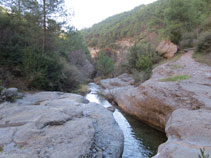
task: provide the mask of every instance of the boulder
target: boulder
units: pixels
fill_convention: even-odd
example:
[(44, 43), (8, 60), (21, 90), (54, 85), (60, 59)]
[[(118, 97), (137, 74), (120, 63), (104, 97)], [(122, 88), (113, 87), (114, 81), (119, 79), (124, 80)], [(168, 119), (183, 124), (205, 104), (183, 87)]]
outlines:
[(158, 152), (158, 154), (153, 158), (185, 158), (189, 157), (193, 158), (197, 158), (200, 153), (200, 149), (205, 149), (206, 154), (207, 154), (211, 155), (211, 123), (210, 125), (211, 119), (211, 111), (208, 111), (204, 109), (197, 110), (191, 111), (193, 110), (183, 109), (179, 109), (175, 111), (174, 111), (167, 124), (165, 130), (168, 137), (168, 141), (160, 146)]
[(16, 99), (14, 98), (19, 98), (23, 96), (23, 94), (17, 91), (19, 90), (16, 88), (7, 88), (9, 89), (5, 88), (1, 91), (0, 100), (5, 101), (10, 101)]
[(174, 44), (169, 40), (163, 40), (163, 42), (162, 40), (158, 46), (157, 45), (156, 51), (159, 54), (168, 59), (173, 57), (177, 51), (178, 50), (178, 46)]
[(26, 94), (24, 98), (20, 99), (15, 103), (3, 102), (0, 106), (0, 147), (3, 149), (0, 153), (1, 158), (47, 158), (45, 157), (56, 158), (60, 157), (65, 158), (90, 157), (94, 157), (117, 158), (121, 157), (123, 151), (124, 137), (122, 132), (113, 117), (112, 113), (107, 110), (101, 105), (93, 103), (86, 103), (84, 97), (75, 94), (56, 92), (41, 92), (33, 94)]

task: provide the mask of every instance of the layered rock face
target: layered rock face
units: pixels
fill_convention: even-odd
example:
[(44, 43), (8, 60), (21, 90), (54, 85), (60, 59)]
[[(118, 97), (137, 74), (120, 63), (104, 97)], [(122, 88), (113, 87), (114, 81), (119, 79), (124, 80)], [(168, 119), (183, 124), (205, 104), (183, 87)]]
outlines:
[(124, 137), (118, 125), (115, 121), (111, 112), (106, 109), (102, 106), (94, 103), (88, 103), (82, 96), (74, 94), (57, 92), (39, 92), (41, 93), (27, 94), (23, 99), (19, 100), (15, 103), (7, 103), (7, 102), (0, 104), (0, 158), (50, 158), (78, 158), (95, 157), (100, 158), (104, 157), (109, 158), (116, 158), (121, 157), (123, 150)]
[[(168, 137), (168, 142), (160, 146), (159, 153), (155, 158), (188, 158), (186, 157), (198, 158), (199, 148), (205, 148), (207, 152), (211, 153), (211, 142), (210, 138), (211, 134), (211, 89), (211, 67), (195, 62), (192, 58), (192, 52), (190, 51), (182, 56), (181, 58), (176, 61), (172, 61), (154, 68), (152, 78), (136, 87), (130, 84), (134, 81), (129, 75), (125, 81), (120, 77), (101, 81), (101, 85), (106, 88), (103, 93), (110, 99), (113, 99), (118, 105), (121, 108), (128, 113), (135, 116), (149, 125), (161, 130), (165, 130)], [(168, 78), (178, 78), (186, 76), (184, 81), (179, 79), (174, 82), (168, 82)], [(119, 85), (115, 83), (121, 80)]]

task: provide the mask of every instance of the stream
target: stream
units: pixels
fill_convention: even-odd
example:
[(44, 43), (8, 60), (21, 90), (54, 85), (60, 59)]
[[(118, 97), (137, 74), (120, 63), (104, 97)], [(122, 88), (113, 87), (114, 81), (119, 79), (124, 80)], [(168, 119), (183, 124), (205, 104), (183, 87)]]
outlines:
[[(150, 127), (136, 119), (132, 117), (127, 115), (119, 109), (115, 109), (113, 115), (116, 121), (119, 125), (124, 135), (124, 151), (122, 157), (125, 158), (149, 158), (155, 155), (156, 155), (157, 151), (159, 145), (165, 142), (167, 138), (166, 138), (165, 134)], [(102, 90), (99, 86), (94, 83), (88, 83), (88, 88), (92, 91), (86, 95), (86, 99), (87, 99), (91, 102), (95, 102), (102, 105), (106, 108), (110, 106), (112, 106), (105, 98), (97, 94)]]

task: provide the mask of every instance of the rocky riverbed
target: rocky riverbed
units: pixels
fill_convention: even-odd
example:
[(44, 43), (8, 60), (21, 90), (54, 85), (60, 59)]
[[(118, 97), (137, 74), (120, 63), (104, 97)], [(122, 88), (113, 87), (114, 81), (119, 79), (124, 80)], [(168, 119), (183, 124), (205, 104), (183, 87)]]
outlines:
[(176, 61), (171, 61), (156, 67), (153, 71), (152, 77), (147, 81), (134, 87), (134, 82), (131, 76), (127, 74), (124, 74), (116, 78), (103, 80), (100, 83), (105, 89), (103, 93), (107, 98), (116, 102), (119, 107), (126, 112), (137, 117), (138, 118), (149, 125), (161, 130), (165, 131), (168, 137), (168, 141), (159, 147), (158, 153), (154, 158), (185, 158), (189, 157), (194, 158), (198, 158), (198, 154), (200, 153), (200, 148), (204, 148), (207, 153), (211, 154), (211, 78), (211, 67), (195, 62), (192, 57), (193, 51), (189, 51)]
[(112, 113), (99, 104), (94, 103), (90, 103), (80, 95), (58, 92), (38, 92), (40, 93), (28, 94), (30, 93), (25, 94), (24, 98), (18, 100), (14, 103), (3, 102), (0, 106), (0, 157), (3, 158), (60, 158), (85, 158), (92, 157), (118, 158), (122, 156), (124, 140), (123, 134), (113, 117)]

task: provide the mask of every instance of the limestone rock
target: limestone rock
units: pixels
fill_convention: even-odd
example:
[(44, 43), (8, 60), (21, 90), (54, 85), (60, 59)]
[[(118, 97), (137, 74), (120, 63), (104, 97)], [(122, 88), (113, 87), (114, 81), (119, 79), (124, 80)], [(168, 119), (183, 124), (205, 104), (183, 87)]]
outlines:
[(205, 109), (199, 110), (194, 110), (194, 111), (186, 109), (179, 109), (175, 111), (174, 111), (168, 122), (166, 126), (166, 132), (168, 137), (168, 141), (164, 144), (159, 147), (159, 149), (158, 154), (153, 158), (184, 158), (189, 157), (194, 158), (198, 158), (198, 154), (200, 154), (200, 149), (204, 149), (207, 154), (211, 155), (211, 123), (210, 125), (211, 119), (211, 111), (203, 110)]
[(156, 49), (157, 52), (161, 55), (166, 58), (170, 58), (174, 56), (178, 49), (177, 45), (173, 44), (171, 41), (167, 40), (163, 40), (163, 42), (162, 40)]
[(0, 158), (47, 158), (45, 157), (56, 158), (60, 157), (65, 158), (93, 157), (102, 158), (102, 157), (109, 158), (117, 158), (122, 156), (124, 140), (123, 134), (113, 117), (112, 113), (107, 110), (102, 106), (94, 103), (84, 103), (84, 97), (75, 94), (56, 92), (39, 92), (41, 93), (30, 94), (26, 94), (24, 98), (19, 100), (15, 103), (9, 103), (7, 102), (0, 104), (0, 146), (3, 150), (0, 154)]
[(7, 88), (9, 89), (5, 88), (1, 91), (0, 100), (5, 101), (9, 101), (15, 98), (19, 98), (23, 96), (23, 94), (17, 91), (19, 90), (16, 88)]
[[(189, 52), (178, 60), (172, 63), (167, 63), (159, 66), (154, 69), (152, 77), (150, 79), (136, 87), (135, 87), (128, 82), (121, 83), (119, 87), (115, 86), (117, 81), (122, 81), (119, 77), (111, 79), (102, 80), (101, 83), (106, 88), (103, 93), (107, 98), (112, 99), (118, 104), (118, 106), (128, 113), (135, 116), (148, 124), (157, 128), (164, 131), (166, 123), (174, 110), (181, 108), (186, 108), (194, 110), (202, 108), (211, 109), (211, 84), (211, 67), (195, 62), (191, 57)], [(179, 74), (190, 76), (192, 77), (189, 79), (176, 82), (164, 82), (160, 79), (171, 77), (169, 76), (181, 75)]]
[(111, 89), (115, 88), (124, 87), (130, 85), (134, 85), (134, 80), (132, 76), (126, 73), (123, 74), (116, 78), (107, 79), (103, 80), (100, 81), (100, 85), (105, 88), (107, 89)]
[[(159, 147), (159, 154), (154, 158), (184, 158), (191, 157), (196, 158), (200, 152), (199, 149), (204, 147), (210, 154), (211, 144), (210, 145), (211, 132), (211, 125), (210, 127), (211, 117), (210, 113), (211, 111), (211, 67), (194, 61), (192, 57), (193, 50), (191, 50), (176, 61), (166, 63), (155, 68), (150, 79), (135, 87), (128, 82), (124, 82), (124, 86), (121, 82), (120, 86), (113, 86), (116, 81), (122, 81), (119, 77), (113, 79), (109, 79), (101, 81), (104, 88), (103, 94), (109, 99), (113, 99), (122, 110), (131, 115), (135, 116), (149, 125), (161, 130), (165, 130), (168, 137), (168, 141)], [(170, 77), (179, 76), (181, 75), (189, 76), (189, 78), (185, 80), (180, 80), (173, 82), (165, 81), (161, 80)]]

